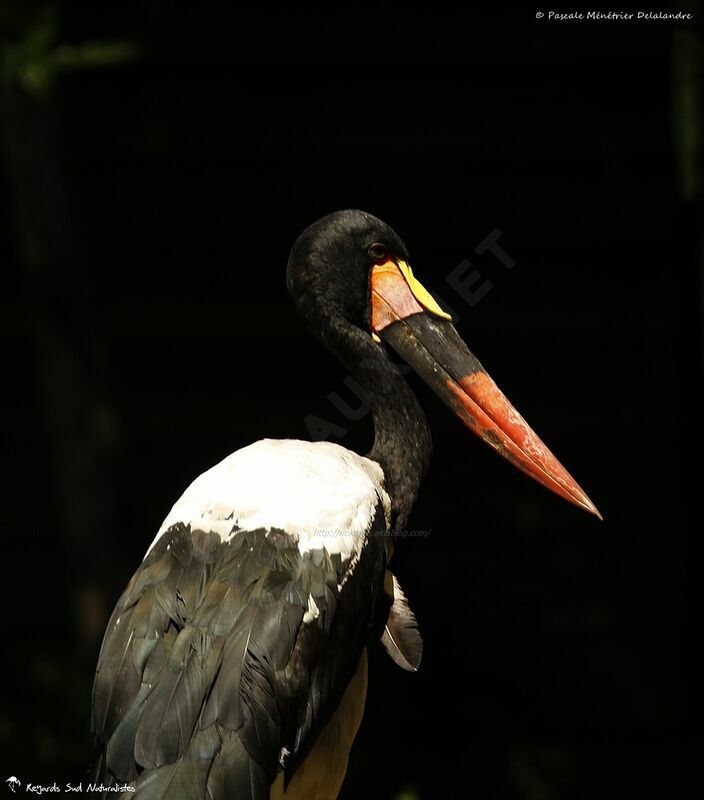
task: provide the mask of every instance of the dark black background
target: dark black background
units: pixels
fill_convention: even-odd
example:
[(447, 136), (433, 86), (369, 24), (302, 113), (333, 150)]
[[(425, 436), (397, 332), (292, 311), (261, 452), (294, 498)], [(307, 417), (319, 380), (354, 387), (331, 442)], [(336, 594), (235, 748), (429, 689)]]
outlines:
[[(424, 387), (414, 382), (432, 426), (436, 455), (411, 525), (431, 534), (399, 543), (394, 561), (422, 626), (426, 655), (419, 675), (402, 674), (381, 652), (373, 653), (366, 717), (351, 758), (345, 798), (614, 798), (679, 795), (701, 756), (702, 694), (695, 648), (701, 633), (698, 406), (701, 164), (685, 158), (682, 135), (697, 143), (701, 132), (683, 114), (676, 68), (700, 34), (698, 23), (536, 21), (534, 7), (481, 11), (345, 8), (251, 15), (226, 7), (180, 7), (151, 0), (137, 6), (72, 4), (56, 10), (47, 51), (62, 43), (121, 40), (139, 47), (126, 63), (61, 73), (40, 92), (15, 75), (4, 82), (4, 174), (1, 227), (5, 479), (2, 598), (4, 683), (0, 720), (0, 777), (79, 782), (90, 759), (89, 714), (92, 673), (106, 616), (175, 499), (195, 475), (235, 449), (263, 436), (309, 438), (304, 418), (311, 413), (349, 429), (341, 443), (364, 453), (371, 437), (370, 420), (350, 424), (326, 397), (333, 390), (352, 402), (341, 368), (311, 337), (287, 300), (284, 277), (288, 248), (305, 225), (337, 208), (361, 207), (391, 223), (410, 246), (415, 272), (457, 312), (459, 330), (502, 388), (600, 507), (604, 524), (569, 506), (516, 472), (460, 426)], [(466, 257), (494, 288), (472, 307), (447, 286), (445, 277)], [(17, 4), (5, 20), (7, 47), (28, 37), (38, 6)], [(512, 270), (474, 248), (496, 227), (515, 265)]]

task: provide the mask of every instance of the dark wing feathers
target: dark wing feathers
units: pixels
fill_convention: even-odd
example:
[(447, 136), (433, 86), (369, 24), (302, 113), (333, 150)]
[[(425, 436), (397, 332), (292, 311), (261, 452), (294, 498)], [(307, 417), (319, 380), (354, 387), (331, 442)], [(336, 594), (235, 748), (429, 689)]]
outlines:
[[(208, 773), (188, 761), (207, 761), (209, 767), (236, 751), (241, 752), (227, 732), (246, 727), (240, 699), (242, 676), (252, 644), (252, 627), (263, 614), (258, 604), (250, 602), (267, 571), (266, 538), (263, 531), (241, 534), (233, 545), (223, 545), (218, 536), (179, 525), (170, 530), (151, 552), (116, 606), (100, 655), (94, 691), (94, 730), (105, 752), (97, 776), (131, 781), (141, 772), (137, 786), (141, 796), (159, 796), (174, 791), (174, 786), (204, 786)], [(269, 747), (267, 773), (273, 777), (279, 750)], [(211, 720), (201, 715), (209, 697), (216, 712)], [(290, 642), (305, 610), (299, 607), (296, 626), (289, 624)], [(269, 725), (269, 744), (276, 744), (276, 734)], [(197, 744), (195, 759), (187, 756), (193, 744)], [(260, 673), (256, 679), (265, 684), (268, 676)], [(205, 797), (204, 790), (193, 796)]]
[(140, 687), (141, 682), (140, 677), (135, 668), (132, 648), (135, 632), (126, 621), (122, 627), (115, 622), (117, 614), (113, 613), (107, 628), (112, 631), (111, 652), (111, 667), (112, 679), (108, 682), (94, 682), (92, 706), (93, 712), (92, 722), (94, 731), (105, 731), (108, 735), (112, 733)]
[(206, 760), (192, 760), (188, 758), (183, 758), (153, 770), (145, 771), (135, 785), (140, 800), (171, 800), (179, 798), (205, 797), (210, 765)]
[(135, 780), (138, 774), (134, 756), (134, 743), (138, 724), (141, 705), (149, 691), (148, 684), (143, 684), (129, 709), (107, 742), (105, 754), (105, 762), (110, 765), (110, 771), (116, 776), (127, 782)]
[[(209, 800), (225, 800), (229, 798), (236, 800), (268, 800), (271, 780), (266, 771), (252, 759), (239, 738), (235, 733), (229, 732), (224, 736), (221, 748), (212, 764), (208, 778), (205, 797)], [(204, 795), (194, 795), (194, 797), (201, 797)]]
[[(295, 541), (283, 531), (239, 531), (226, 543), (218, 535), (177, 523), (158, 540), (121, 597), (110, 620), (99, 658), (94, 688), (93, 727), (101, 751), (94, 775), (107, 786), (117, 782), (135, 782), (138, 798), (235, 798), (255, 800), (266, 798), (279, 766), (282, 746), (293, 752), (286, 769), (290, 776), (334, 711), (357, 665), (359, 655), (373, 633), (374, 596), (383, 594), (384, 554), (382, 537), (370, 536), (354, 571), (345, 578), (341, 558), (316, 549), (302, 555)], [(311, 594), (320, 613), (315, 623), (302, 625)], [(380, 506), (374, 529), (385, 529)]]
[(243, 718), (241, 704), (231, 702), (231, 698), (239, 697), (241, 679), (252, 631), (258, 616), (258, 609), (252, 606), (245, 606), (237, 616), (238, 623), (231, 631), (224, 646), (222, 661), (228, 668), (219, 670), (213, 684), (206, 704), (202, 712), (200, 723), (202, 728), (206, 728), (218, 721), (228, 729), (235, 730), (242, 726)]
[(222, 638), (209, 635), (201, 629), (186, 626), (178, 635), (170, 653), (167, 663), (141, 705), (141, 711), (134, 744), (134, 751), (138, 761), (144, 767), (157, 767), (171, 763), (187, 750), (206, 694), (218, 666), (223, 645)]

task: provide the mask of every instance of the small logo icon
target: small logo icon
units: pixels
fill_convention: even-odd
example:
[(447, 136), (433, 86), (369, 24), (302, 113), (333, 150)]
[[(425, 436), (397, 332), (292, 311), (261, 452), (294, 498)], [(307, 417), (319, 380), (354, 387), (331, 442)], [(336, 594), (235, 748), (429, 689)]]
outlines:
[(21, 783), (19, 779), (14, 776), (12, 776), (6, 780), (6, 782), (13, 793), (14, 793), (16, 789), (20, 787)]

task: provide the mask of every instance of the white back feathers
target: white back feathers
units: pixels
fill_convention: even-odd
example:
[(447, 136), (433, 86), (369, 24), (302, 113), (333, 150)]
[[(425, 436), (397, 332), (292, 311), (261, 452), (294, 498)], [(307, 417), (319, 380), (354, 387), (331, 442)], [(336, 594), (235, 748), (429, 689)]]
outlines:
[(345, 561), (357, 554), (372, 523), (378, 504), (382, 504), (388, 528), (391, 502), (383, 486), (383, 472), (378, 464), (334, 443), (263, 439), (233, 453), (198, 477), (185, 491), (164, 521), (151, 547), (167, 529), (179, 522), (190, 523), (191, 528), (217, 532), (223, 541), (229, 540), (234, 531), (278, 528), (297, 538), (300, 552), (324, 547), (330, 553), (339, 553)]

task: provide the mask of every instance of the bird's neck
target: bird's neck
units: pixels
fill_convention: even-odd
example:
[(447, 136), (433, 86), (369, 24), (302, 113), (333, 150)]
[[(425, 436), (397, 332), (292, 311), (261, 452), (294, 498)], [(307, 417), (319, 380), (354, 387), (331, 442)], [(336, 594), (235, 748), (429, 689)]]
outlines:
[(337, 327), (322, 338), (324, 342), (356, 379), (367, 395), (372, 411), (374, 427), (374, 443), (368, 457), (380, 464), (384, 472), (386, 489), (391, 499), (393, 529), (397, 531), (404, 529), (429, 462), (432, 450), (432, 442), (425, 415), (410, 387), (381, 345), (375, 343), (370, 336), (355, 326)]

